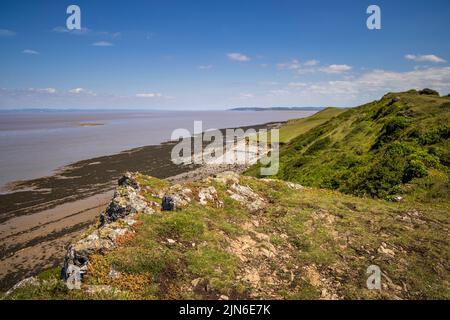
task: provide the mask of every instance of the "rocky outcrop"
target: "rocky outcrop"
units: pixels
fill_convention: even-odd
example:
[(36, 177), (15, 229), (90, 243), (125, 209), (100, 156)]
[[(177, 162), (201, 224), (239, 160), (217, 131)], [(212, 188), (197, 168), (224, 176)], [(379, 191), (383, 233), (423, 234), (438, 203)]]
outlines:
[(149, 214), (154, 213), (154, 209), (150, 207), (144, 197), (139, 194), (140, 188), (139, 184), (133, 174), (128, 173), (119, 179), (117, 188), (114, 195), (113, 199), (106, 209), (100, 216), (100, 223), (98, 228), (75, 243), (70, 245), (67, 250), (61, 274), (62, 279), (72, 284), (74, 288), (78, 287), (84, 275), (87, 271), (89, 262), (89, 256), (96, 253), (101, 253), (112, 249), (116, 247), (117, 239), (129, 232), (135, 232), (130, 228), (136, 221), (138, 213)]
[(251, 213), (264, 209), (267, 205), (267, 201), (262, 197), (253, 191), (250, 187), (241, 185), (237, 183), (234, 183), (227, 192), (229, 193), (230, 197), (234, 200), (244, 204)]
[[(219, 193), (215, 186), (221, 185), (220, 189), (224, 187), (226, 194), (233, 200), (239, 202), (249, 213), (256, 213), (264, 210), (269, 205), (269, 201), (263, 196), (254, 191), (251, 187), (242, 183), (241, 175), (232, 171), (224, 171), (202, 179), (202, 187), (196, 186), (189, 183), (177, 184), (162, 184), (155, 188), (147, 185), (141, 187), (139, 183), (139, 174), (127, 173), (119, 179), (113, 198), (105, 210), (100, 215), (98, 224), (77, 241), (71, 244), (67, 248), (61, 273), (62, 280), (66, 282), (70, 288), (77, 289), (81, 288), (83, 277), (87, 273), (91, 256), (97, 254), (104, 254), (116, 248), (121, 237), (135, 232), (133, 226), (137, 221), (140, 214), (152, 214), (156, 211), (178, 211), (182, 210), (194, 202), (204, 207), (221, 208), (225, 206), (223, 197)], [(37, 281), (33, 278), (28, 278), (19, 283), (10, 290), (11, 292), (24, 286), (36, 285)], [(304, 188), (300, 185), (287, 182), (286, 184), (290, 189), (299, 190)], [(246, 247), (243, 243), (236, 243), (236, 247)], [(167, 239), (168, 244), (177, 242), (175, 240)], [(95, 292), (96, 288), (89, 288), (88, 292)], [(269, 253), (263, 251), (266, 255), (272, 255)], [(262, 179), (269, 182), (274, 180)], [(87, 290), (88, 286), (82, 286)]]

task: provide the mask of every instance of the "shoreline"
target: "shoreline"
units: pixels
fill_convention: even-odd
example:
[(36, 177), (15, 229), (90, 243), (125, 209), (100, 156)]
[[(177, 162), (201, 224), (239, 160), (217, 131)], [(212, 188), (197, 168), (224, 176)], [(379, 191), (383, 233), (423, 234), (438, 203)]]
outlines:
[[(100, 213), (107, 205), (112, 197), (118, 178), (126, 171), (139, 172), (159, 178), (174, 181), (184, 181), (203, 177), (227, 170), (242, 171), (246, 169), (239, 165), (208, 166), (192, 165), (174, 165), (170, 158), (172, 148), (179, 141), (167, 141), (157, 145), (152, 145), (126, 150), (116, 154), (98, 157), (79, 161), (56, 170), (53, 175), (31, 180), (14, 182), (7, 193), (0, 194), (0, 290), (6, 290), (23, 278), (37, 274), (42, 271), (59, 265), (63, 257), (60, 249), (89, 227), (97, 220)], [(282, 121), (234, 128), (248, 129), (252, 128), (256, 130), (277, 127), (284, 123)], [(221, 132), (230, 128), (222, 128)]]

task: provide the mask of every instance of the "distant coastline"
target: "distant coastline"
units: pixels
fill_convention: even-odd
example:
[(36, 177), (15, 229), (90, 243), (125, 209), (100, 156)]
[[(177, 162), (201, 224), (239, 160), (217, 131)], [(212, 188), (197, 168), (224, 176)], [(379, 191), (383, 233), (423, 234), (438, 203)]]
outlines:
[(323, 107), (238, 107), (234, 108), (228, 109), (228, 111), (320, 111), (326, 108)]

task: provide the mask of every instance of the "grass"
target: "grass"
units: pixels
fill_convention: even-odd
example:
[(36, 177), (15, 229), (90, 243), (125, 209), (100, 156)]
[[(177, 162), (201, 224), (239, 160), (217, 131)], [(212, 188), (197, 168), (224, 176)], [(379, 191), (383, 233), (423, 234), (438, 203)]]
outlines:
[[(223, 295), (233, 298), (313, 299), (334, 297), (352, 299), (391, 299), (399, 297), (406, 299), (450, 299), (448, 262), (450, 250), (447, 234), (449, 206), (441, 203), (430, 205), (407, 200), (400, 203), (357, 197), (326, 189), (291, 190), (284, 182), (276, 180), (260, 180), (250, 177), (241, 177), (240, 184), (248, 186), (269, 204), (264, 210), (254, 213), (248, 212), (245, 206), (230, 198), (227, 192), (229, 186), (214, 182), (190, 183), (191, 188), (213, 184), (226, 205), (222, 208), (200, 206), (196, 201), (176, 212), (157, 212), (152, 215), (142, 215), (135, 227), (134, 235), (121, 242), (119, 247), (112, 251), (91, 257), (91, 262), (85, 285), (109, 285), (113, 291), (88, 294), (83, 291), (69, 291), (58, 279), (58, 270), (52, 269), (38, 276), (44, 285), (20, 289), (8, 298), (13, 299), (216, 299)], [(383, 280), (385, 287), (380, 291), (370, 291), (365, 286), (367, 266), (377, 264), (390, 281)], [(384, 244), (393, 252), (392, 256), (379, 250)], [(109, 276), (112, 269), (121, 275), (114, 279)], [(157, 186), (162, 182), (152, 180)]]
[[(389, 93), (381, 99), (353, 109), (341, 110), (335, 115), (336, 110), (328, 109), (325, 117), (321, 117), (323, 121), (318, 123), (314, 117), (320, 117), (321, 113), (309, 118), (289, 122), (281, 131), (288, 131), (291, 135), (281, 134), (283, 140), (289, 142), (280, 149), (280, 169), (275, 178), (301, 183), (307, 186), (333, 189), (350, 194), (386, 199), (391, 199), (399, 195), (422, 201), (448, 201), (450, 197), (449, 177), (450, 173), (450, 98), (420, 93), (414, 90), (402, 93)], [(247, 171), (248, 175), (259, 176), (260, 167), (259, 163)], [(312, 120), (311, 126), (303, 126)]]
[(347, 110), (343, 108), (335, 108), (329, 107), (317, 113), (310, 117), (300, 119), (290, 120), (280, 129), (280, 143), (287, 143), (296, 137), (301, 135), (313, 128), (324, 123), (334, 117), (338, 115)]

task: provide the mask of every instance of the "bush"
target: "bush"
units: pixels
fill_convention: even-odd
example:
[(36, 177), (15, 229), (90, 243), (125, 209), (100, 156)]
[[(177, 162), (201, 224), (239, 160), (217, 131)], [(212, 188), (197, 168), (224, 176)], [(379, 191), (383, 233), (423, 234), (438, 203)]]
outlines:
[(432, 145), (447, 139), (450, 137), (450, 126), (449, 124), (445, 124), (438, 127), (433, 128), (425, 133), (419, 136), (418, 138), (421, 145)]
[(439, 96), (439, 93), (438, 92), (434, 90), (429, 88), (426, 88), (418, 92), (422, 95), (430, 95)]
[(419, 160), (411, 160), (407, 165), (404, 171), (403, 179), (402, 179), (404, 184), (410, 181), (415, 178), (419, 178), (427, 176), (427, 170), (424, 164)]
[(410, 120), (405, 117), (400, 117), (396, 116), (385, 124), (382, 130), (382, 134), (378, 138), (371, 149), (377, 149), (381, 147), (385, 143), (395, 140), (398, 136), (401, 131), (408, 127)]

